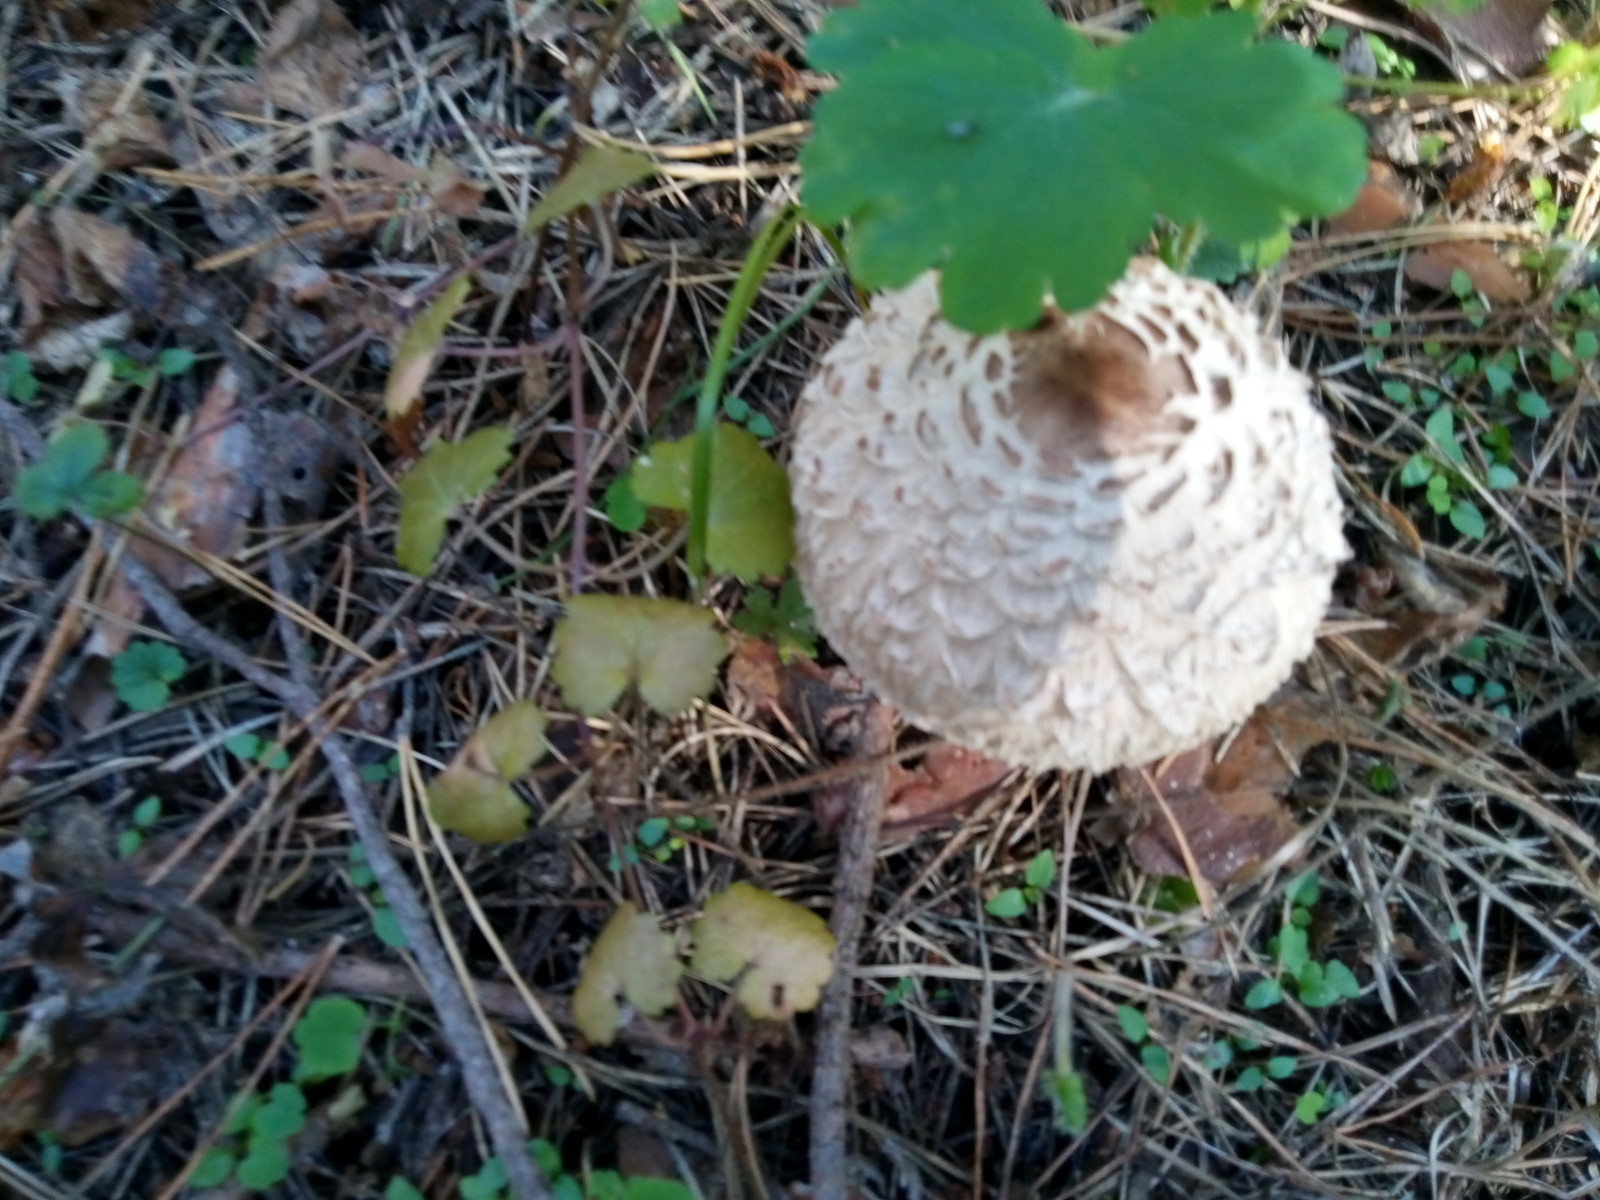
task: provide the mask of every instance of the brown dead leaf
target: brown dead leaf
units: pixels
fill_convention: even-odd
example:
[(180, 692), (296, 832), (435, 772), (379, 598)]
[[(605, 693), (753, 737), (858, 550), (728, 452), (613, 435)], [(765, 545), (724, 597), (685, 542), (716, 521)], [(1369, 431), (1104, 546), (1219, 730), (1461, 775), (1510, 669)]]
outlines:
[(1381, 232), (1402, 225), (1415, 218), (1420, 210), (1419, 204), (1405, 189), (1402, 182), (1392, 168), (1385, 163), (1373, 160), (1369, 162), (1367, 179), (1360, 189), (1354, 202), (1343, 212), (1329, 219), (1326, 224), (1329, 232), (1338, 235), (1349, 235)]
[(275, 106), (305, 116), (320, 116), (347, 106), (368, 74), (365, 53), (356, 30), (332, 0), (292, 0), (278, 14), (267, 35), (260, 59), (259, 79), (264, 92)]
[(66, 30), (74, 39), (87, 40), (122, 31), (145, 28), (151, 21), (152, 11), (157, 7), (153, 0), (51, 0), (49, 8), (60, 17)]
[(751, 62), (752, 71), (756, 78), (775, 90), (787, 101), (792, 104), (804, 103), (809, 92), (800, 72), (784, 58), (768, 50), (758, 49), (753, 56)]
[(910, 836), (929, 828), (959, 820), (1012, 770), (1007, 764), (941, 741), (933, 744), (912, 770), (892, 764), (881, 834), (887, 839)]
[(740, 710), (765, 715), (775, 714), (781, 707), (783, 694), (782, 676), (785, 669), (774, 646), (769, 641), (750, 637), (736, 632), (732, 636), (736, 645), (726, 667), (725, 687)]
[(1350, 633), (1347, 639), (1376, 661), (1402, 674), (1439, 660), (1475, 633), (1503, 607), (1506, 597), (1506, 582), (1497, 574), (1465, 560), (1448, 561), (1437, 551), (1424, 556), (1414, 554), (1397, 544), (1384, 542), (1377, 545), (1378, 568), (1392, 577), (1394, 592), (1372, 610), (1386, 621), (1387, 629)]
[(124, 98), (127, 80), (119, 75), (75, 74), (64, 78), (60, 86), (65, 111), (70, 125), (83, 134), (87, 147), (97, 153), (105, 167), (116, 169), (173, 159), (171, 147), (151, 108), (146, 92), (140, 87)]
[[(223, 559), (233, 558), (243, 546), (247, 520), (257, 504), (261, 485), (261, 455), (245, 418), (237, 411), (239, 380), (231, 366), (220, 368), (193, 418), (178, 455), (145, 506), (145, 516), (173, 542)], [(177, 550), (150, 540), (136, 542), (133, 553), (176, 592), (211, 583), (213, 575)]]
[(107, 304), (107, 292), (136, 312), (152, 315), (161, 313), (170, 301), (172, 283), (169, 266), (129, 231), (101, 217), (66, 207), (52, 209), (50, 223), (60, 247), (70, 295), (81, 304)]
[(1484, 137), (1474, 151), (1472, 159), (1451, 180), (1446, 192), (1445, 200), (1452, 205), (1463, 204), (1488, 192), (1499, 180), (1505, 169), (1505, 145), (1499, 134), (1491, 132)]
[(137, 321), (163, 312), (173, 294), (175, 276), (171, 267), (128, 231), (100, 217), (61, 206), (51, 211), (47, 221), (33, 223), (19, 238), (14, 284), (21, 310), (22, 345), (32, 358), (53, 370), (66, 371), (90, 364), (103, 344), (129, 336)]
[(437, 210), (456, 216), (469, 216), (479, 211), (485, 191), (468, 180), (451, 159), (437, 152), (427, 168), (418, 167), (370, 143), (358, 143), (349, 147), (343, 156), (342, 165), (349, 169), (366, 172), (396, 183), (422, 185)]
[[(1545, 32), (1545, 20), (1552, 6), (1552, 0), (1491, 0), (1469, 7), (1460, 4), (1458, 0), (1423, 0), (1414, 7), (1452, 45), (1499, 68), (1517, 79), (1542, 65), (1555, 39)], [(1469, 76), (1480, 74), (1469, 70)]]
[[(1094, 834), (1104, 841), (1132, 832), (1128, 848), (1139, 868), (1154, 874), (1189, 875), (1182, 847), (1190, 852), (1202, 877), (1220, 885), (1257, 862), (1273, 855), (1299, 833), (1299, 827), (1282, 800), (1295, 775), (1300, 754), (1333, 735), (1317, 716), (1313, 699), (1291, 694), (1263, 705), (1232, 738), (1192, 750), (1148, 768), (1123, 768), (1116, 773), (1116, 790), (1133, 811), (1096, 824)], [(1158, 786), (1165, 810), (1149, 787)]]
[(1531, 296), (1531, 285), (1521, 272), (1507, 265), (1490, 245), (1481, 242), (1450, 241), (1417, 247), (1406, 255), (1405, 276), (1412, 281), (1440, 291), (1450, 292), (1453, 275), (1458, 270), (1465, 272), (1476, 290), (1494, 303), (1517, 303), (1525, 301)]

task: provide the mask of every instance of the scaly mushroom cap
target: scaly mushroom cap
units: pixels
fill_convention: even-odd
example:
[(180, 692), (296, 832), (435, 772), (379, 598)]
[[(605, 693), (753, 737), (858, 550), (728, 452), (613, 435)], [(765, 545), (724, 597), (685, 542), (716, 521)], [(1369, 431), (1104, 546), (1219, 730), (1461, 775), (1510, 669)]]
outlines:
[(853, 321), (803, 392), (792, 453), (798, 572), (822, 632), (860, 677), (909, 721), (964, 747), (1027, 767), (1108, 769), (1162, 758), (1224, 732), (1268, 697), (1311, 650), (1337, 565), (1347, 556), (1328, 428), (1280, 348), (1213, 285), (1177, 276), (1155, 260), (1137, 260), (1096, 310), (1070, 315), (1050, 307), (1037, 327), (1021, 333), (974, 337), (940, 318), (935, 274), (876, 300), (869, 313)]

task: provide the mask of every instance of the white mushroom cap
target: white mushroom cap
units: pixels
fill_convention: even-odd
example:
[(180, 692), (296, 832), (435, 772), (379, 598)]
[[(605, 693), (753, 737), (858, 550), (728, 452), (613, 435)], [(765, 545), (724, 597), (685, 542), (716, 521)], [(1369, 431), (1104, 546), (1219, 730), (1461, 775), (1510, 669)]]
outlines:
[(1052, 307), (1031, 331), (977, 338), (939, 316), (936, 276), (930, 272), (853, 321), (803, 392), (792, 453), (798, 572), (822, 633), (868, 685), (912, 722), (959, 745), (1030, 768), (1109, 768), (1156, 760), (1225, 732), (1270, 695), (1311, 650), (1337, 565), (1347, 556), (1328, 427), (1278, 345), (1215, 287), (1141, 258), (1095, 310), (1068, 315)]

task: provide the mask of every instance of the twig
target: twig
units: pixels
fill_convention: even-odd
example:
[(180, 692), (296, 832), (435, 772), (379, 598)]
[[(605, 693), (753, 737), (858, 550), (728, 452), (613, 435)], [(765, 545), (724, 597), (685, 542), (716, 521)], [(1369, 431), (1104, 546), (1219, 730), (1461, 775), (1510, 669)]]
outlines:
[(880, 704), (868, 704), (859, 753), (879, 760), (881, 765), (852, 785), (852, 801), (841, 841), (835, 886), (836, 901), (829, 925), (836, 941), (835, 970), (823, 991), (819, 1007), (811, 1099), (810, 1152), (812, 1195), (822, 1200), (848, 1196), (848, 1089), (850, 1070), (851, 1013), (860, 934), (871, 897), (873, 873), (889, 777), (887, 754), (893, 735), (893, 712)]
[[(372, 871), (405, 934), (439, 1018), (444, 1039), (460, 1065), (468, 1095), (487, 1128), (492, 1144), (504, 1167), (512, 1193), (519, 1200), (551, 1200), (552, 1195), (529, 1154), (515, 1113), (498, 1087), (489, 1048), (412, 885), (389, 848), (386, 831), (373, 810), (357, 768), (341, 738), (313, 715), (319, 706), (314, 692), (259, 666), (232, 643), (200, 626), (149, 570), (130, 557), (124, 557), (120, 569), (159, 621), (178, 641), (215, 658), (264, 691), (280, 699), (295, 717), (309, 722), (327, 760), (340, 795)], [(289, 661), (294, 664), (297, 654), (291, 649)]]

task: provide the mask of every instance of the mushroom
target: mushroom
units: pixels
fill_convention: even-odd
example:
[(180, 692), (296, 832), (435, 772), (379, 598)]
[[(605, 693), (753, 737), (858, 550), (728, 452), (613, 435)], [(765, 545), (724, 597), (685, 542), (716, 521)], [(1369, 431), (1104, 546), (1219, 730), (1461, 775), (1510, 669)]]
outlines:
[(802, 393), (792, 454), (798, 573), (821, 632), (863, 680), (911, 722), (956, 744), (1023, 767), (1103, 770), (1160, 759), (1227, 731), (1273, 693), (1311, 651), (1338, 564), (1347, 556), (1328, 428), (1276, 341), (1214, 287), (1140, 258), (1094, 310), (1068, 314), (1049, 305), (1035, 328), (985, 337), (972, 336), (941, 319), (935, 273), (878, 298), (831, 349)]

